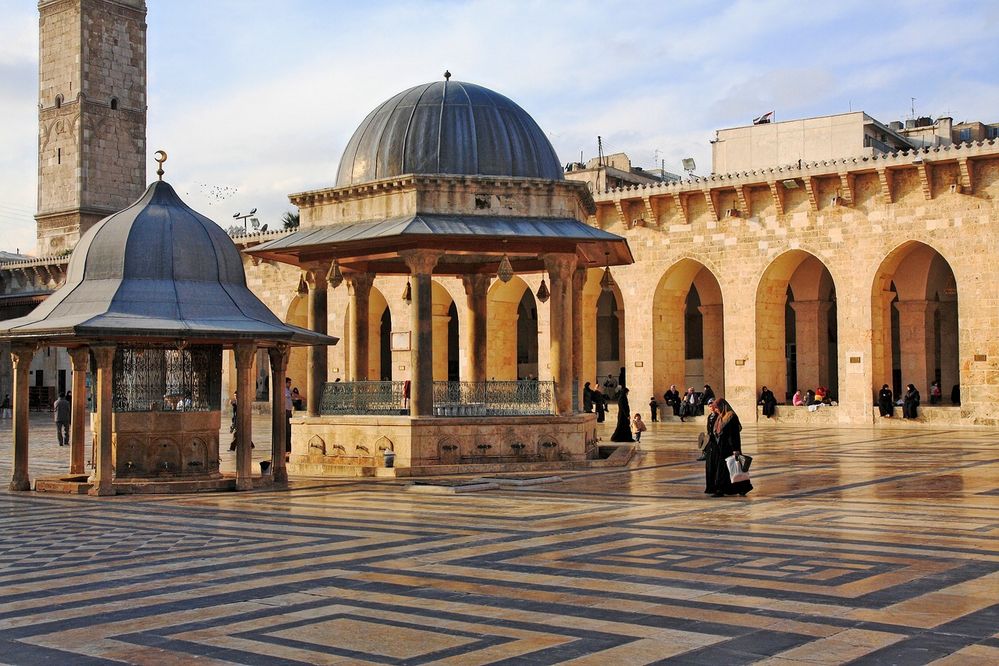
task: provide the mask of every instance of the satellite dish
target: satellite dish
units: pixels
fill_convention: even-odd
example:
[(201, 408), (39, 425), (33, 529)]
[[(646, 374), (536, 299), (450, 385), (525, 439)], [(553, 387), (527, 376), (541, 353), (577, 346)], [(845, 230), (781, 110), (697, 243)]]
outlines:
[(260, 231), (262, 232), (266, 232), (268, 227), (268, 224), (264, 224), (261, 228)]
[(692, 158), (683, 158), (682, 161), (683, 169), (689, 173), (692, 173), (696, 168), (695, 160)]

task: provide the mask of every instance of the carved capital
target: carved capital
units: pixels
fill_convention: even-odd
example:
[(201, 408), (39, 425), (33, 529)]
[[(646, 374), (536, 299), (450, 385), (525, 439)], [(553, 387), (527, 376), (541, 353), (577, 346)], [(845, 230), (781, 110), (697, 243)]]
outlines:
[(99, 344), (89, 347), (94, 355), (97, 366), (100, 369), (110, 371), (112, 368), (117, 345), (113, 344)]
[(400, 255), (406, 263), (412, 275), (425, 275), (432, 274), (434, 268), (444, 253), (438, 250), (425, 249), (401, 250)]
[(350, 296), (366, 296), (371, 290), (375, 276), (371, 273), (353, 272), (343, 274), (347, 285)]
[(303, 268), (302, 279), (308, 287), (310, 291), (325, 291), (327, 288), (327, 282), (326, 277), (330, 268), (331, 264), (316, 264)]
[(285, 373), (289, 364), (290, 354), (290, 347), (286, 344), (282, 343), (268, 349), (268, 354), (270, 362), (272, 373)]
[(11, 348), (10, 352), (13, 369), (16, 372), (22, 372), (26, 374), (30, 367), (36, 348), (34, 344), (13, 344)]
[(73, 372), (84, 372), (89, 369), (90, 351), (88, 347), (76, 347), (67, 350), (71, 360), (72, 368)]
[(257, 348), (254, 343), (239, 343), (234, 346), (234, 352), (237, 369), (243, 369), (247, 370), (251, 368)]
[(568, 281), (572, 279), (572, 273), (577, 266), (577, 258), (575, 254), (550, 253), (542, 256), (547, 271), (553, 284), (557, 281)]
[(487, 294), (491, 282), (492, 276), (483, 274), (462, 275), (462, 281), (466, 295), (473, 298), (484, 298)]

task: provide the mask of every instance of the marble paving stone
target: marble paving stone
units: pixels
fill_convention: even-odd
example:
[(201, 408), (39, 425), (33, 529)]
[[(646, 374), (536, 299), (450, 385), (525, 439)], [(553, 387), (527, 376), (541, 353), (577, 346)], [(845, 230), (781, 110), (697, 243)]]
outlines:
[[(99, 498), (29, 493), (0, 493), (0, 663), (266, 664), (647, 664), (999, 664), (999, 432), (984, 430), (911, 431), (745, 427), (743, 448), (754, 457), (754, 491), (746, 498), (712, 498), (703, 494), (703, 466), (695, 461), (696, 425), (656, 423), (643, 437), (641, 455), (627, 468), (559, 473), (562, 482), (456, 496), (410, 494), (394, 479), (296, 479), (285, 489), (203, 495)], [(50, 422), (32, 418), (31, 476), (64, 474), (69, 452), (50, 442)], [(9, 478), (10, 425), (0, 422), (0, 478)], [(254, 460), (267, 458), (268, 419), (256, 418)], [(222, 469), (232, 470), (232, 454), (223, 450)], [(891, 452), (901, 449), (920, 454), (900, 459)]]

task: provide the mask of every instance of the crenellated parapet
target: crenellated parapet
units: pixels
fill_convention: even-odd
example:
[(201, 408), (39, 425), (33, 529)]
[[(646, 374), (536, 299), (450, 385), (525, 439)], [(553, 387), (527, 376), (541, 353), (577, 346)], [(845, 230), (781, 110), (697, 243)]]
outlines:
[(35, 258), (19, 261), (0, 263), (0, 297), (17, 297), (43, 295), (48, 295), (57, 289), (65, 282), (69, 256), (59, 256)]
[(770, 213), (782, 216), (795, 212), (816, 212), (835, 207), (895, 203), (899, 197), (916, 190), (922, 200), (929, 201), (948, 194), (995, 197), (991, 178), (986, 181), (975, 176), (988, 164), (999, 160), (999, 140), (992, 140), (860, 157), (777, 166), (771, 168), (691, 178), (687, 180), (626, 186), (594, 194), (593, 198), (598, 210), (596, 220), (601, 227), (618, 222), (627, 229), (641, 226), (665, 228), (675, 225), (690, 225), (698, 212), (709, 221), (717, 222), (727, 217), (753, 217), (767, 207)]

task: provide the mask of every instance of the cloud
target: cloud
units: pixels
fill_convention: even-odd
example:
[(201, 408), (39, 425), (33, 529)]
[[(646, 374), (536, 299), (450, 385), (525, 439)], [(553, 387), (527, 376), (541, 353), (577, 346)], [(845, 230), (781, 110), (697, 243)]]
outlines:
[[(703, 174), (710, 169), (710, 141), (716, 129), (743, 124), (771, 108), (783, 119), (864, 109), (884, 121), (903, 116), (913, 95), (925, 112), (993, 121), (999, 95), (993, 80), (998, 58), (991, 35), (997, 23), (985, 3), (869, 2), (859, 0), (814, 4), (777, 0), (640, 3), (619, 1), (556, 3), (533, 1), (329, 2), (325, 0), (214, 0), (149, 2), (149, 150), (169, 150), (168, 176), (194, 206), (226, 226), (234, 212), (257, 207), (262, 221), (274, 225), (290, 206), (286, 194), (333, 184), (341, 150), (357, 125), (373, 107), (404, 88), (438, 78), (447, 67), (458, 80), (474, 81), (508, 95), (531, 113), (550, 137), (564, 163), (596, 154), (596, 135), (603, 136), (608, 151), (628, 151), (636, 165), (651, 166), (656, 158), (665, 159), (668, 170), (680, 171), (680, 158), (694, 156)], [(22, 80), (37, 66), (36, 13), (19, 2), (17, 9), (0, 8), (0, 23), (18, 26), (0, 50), (0, 129), (8, 155), (0, 158), (0, 195), (22, 209), (34, 209), (36, 85)], [(205, 193), (205, 184), (239, 190), (225, 199)]]

